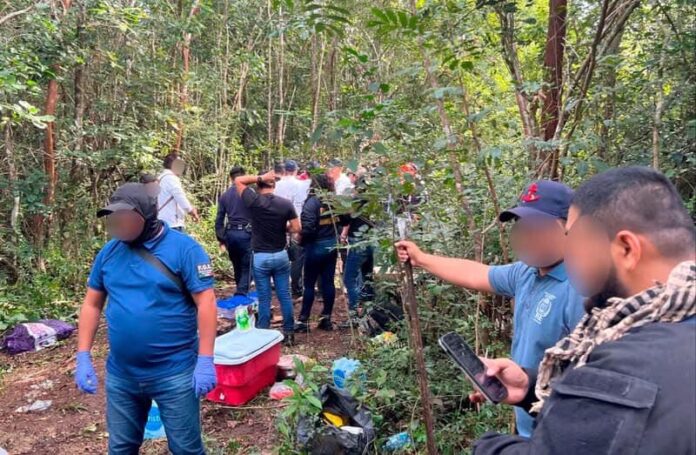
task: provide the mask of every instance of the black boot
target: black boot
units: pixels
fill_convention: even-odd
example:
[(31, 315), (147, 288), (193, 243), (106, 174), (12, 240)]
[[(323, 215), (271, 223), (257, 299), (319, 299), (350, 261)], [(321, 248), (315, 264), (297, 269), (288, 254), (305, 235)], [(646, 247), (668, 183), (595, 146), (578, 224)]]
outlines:
[(294, 332), (297, 333), (308, 333), (310, 332), (310, 328), (307, 320), (299, 320), (295, 321), (295, 325)]
[(282, 342), (282, 345), (287, 347), (291, 347), (295, 345), (294, 332), (284, 332), (284, 338)]
[(329, 316), (322, 316), (319, 321), (318, 326), (317, 324), (317, 329), (325, 331), (332, 331), (333, 329), (333, 325)]

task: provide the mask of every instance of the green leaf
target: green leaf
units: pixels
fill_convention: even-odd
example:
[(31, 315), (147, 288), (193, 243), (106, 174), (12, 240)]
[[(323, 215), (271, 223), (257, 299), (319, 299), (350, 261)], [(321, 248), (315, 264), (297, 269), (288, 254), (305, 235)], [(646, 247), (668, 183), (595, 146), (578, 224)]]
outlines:
[(323, 406), (321, 402), (316, 396), (312, 395), (310, 395), (306, 396), (307, 400), (312, 406), (318, 410), (321, 410)]

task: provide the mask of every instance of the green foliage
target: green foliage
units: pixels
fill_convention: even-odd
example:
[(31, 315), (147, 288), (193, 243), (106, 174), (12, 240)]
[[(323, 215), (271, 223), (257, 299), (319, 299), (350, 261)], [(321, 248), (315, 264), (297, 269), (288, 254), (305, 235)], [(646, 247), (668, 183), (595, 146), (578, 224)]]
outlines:
[[(119, 184), (137, 179), (142, 172), (158, 172), (162, 157), (177, 148), (189, 166), (183, 182), (204, 220), (187, 228), (211, 255), (218, 277), (229, 277), (229, 260), (219, 248), (213, 230), (216, 198), (227, 187), (229, 167), (240, 163), (251, 172), (269, 168), (274, 161), (291, 157), (303, 162), (341, 157), (351, 170), (361, 165), (371, 169), (363, 212), (379, 224), (365, 240), (379, 247), (378, 266), (387, 274), (395, 273), (393, 215), (400, 196), (427, 193), (413, 237), (429, 251), (497, 263), (507, 260), (495, 220), (497, 210), (509, 206), (534, 172), (529, 150), (558, 151), (562, 179), (572, 186), (608, 166), (654, 163), (673, 179), (692, 213), (696, 207), (696, 87), (693, 83), (696, 35), (694, 4), (676, 0), (639, 4), (618, 36), (615, 50), (601, 54), (583, 99), (582, 116), (558, 138), (547, 141), (524, 128), (519, 104), (524, 100), (538, 122), (549, 89), (544, 64), (549, 5), (547, 0), (377, 2), (334, 0), (206, 0), (191, 16), (193, 0), (133, 2), (94, 0), (75, 2), (66, 10), (51, 2), (9, 1), (2, 15), (34, 6), (1, 24), (0, 46), (0, 329), (18, 321), (51, 316), (71, 319), (80, 300), (90, 262), (107, 237), (93, 213)], [(463, 382), (435, 347), (435, 337), (448, 329), (483, 338), (492, 353), (505, 354), (510, 332), (510, 304), (483, 299), (484, 312), (474, 296), (427, 277), (419, 277), (426, 343), (443, 453), (462, 453), (470, 440), (486, 428), (503, 428), (510, 418), (502, 407), (475, 413), (460, 406)], [(400, 333), (402, 346), (391, 351), (368, 347), (360, 355), (366, 361), (369, 393), (363, 398), (380, 416), (380, 435), (406, 428), (421, 442), (422, 430), (416, 410), (418, 398), (405, 333)], [(567, 13), (562, 112), (571, 112), (581, 99), (567, 95), (592, 43), (601, 3), (570, 3)], [(45, 115), (48, 80), (58, 82), (59, 96), (54, 117)], [(56, 160), (44, 153), (47, 125), (53, 124)], [(412, 161), (420, 167), (418, 180), (399, 173), (399, 166)], [(311, 400), (299, 394), (295, 410), (311, 411)], [(55, 197), (49, 197), (50, 165), (55, 164)], [(350, 204), (338, 198), (334, 203), (337, 212), (347, 212)], [(395, 282), (382, 282), (384, 296), (394, 292)], [(189, 50), (189, 70), (183, 71), (184, 48)], [(510, 39), (516, 61), (504, 49), (505, 40)], [(510, 72), (513, 62), (521, 79)]]

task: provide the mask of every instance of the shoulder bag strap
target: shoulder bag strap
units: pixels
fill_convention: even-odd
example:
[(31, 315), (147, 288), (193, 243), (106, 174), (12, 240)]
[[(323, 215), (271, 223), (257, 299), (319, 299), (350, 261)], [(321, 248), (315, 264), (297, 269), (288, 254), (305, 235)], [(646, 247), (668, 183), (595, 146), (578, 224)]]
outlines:
[(153, 254), (145, 248), (141, 246), (134, 247), (134, 251), (143, 259), (158, 270), (179, 288), (181, 292), (190, 297), (190, 295), (181, 278), (176, 274), (159, 259)]

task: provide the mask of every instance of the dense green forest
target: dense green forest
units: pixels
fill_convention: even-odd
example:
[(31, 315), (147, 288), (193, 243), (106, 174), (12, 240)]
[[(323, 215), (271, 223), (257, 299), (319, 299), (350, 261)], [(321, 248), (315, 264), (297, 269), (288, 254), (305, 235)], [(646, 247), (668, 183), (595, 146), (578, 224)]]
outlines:
[[(91, 260), (107, 237), (94, 212), (119, 184), (160, 169), (162, 157), (176, 150), (189, 165), (184, 180), (204, 219), (190, 230), (214, 257), (220, 275), (229, 275), (229, 263), (218, 250), (212, 225), (217, 197), (228, 184), (228, 170), (237, 163), (259, 171), (286, 157), (303, 162), (340, 157), (349, 167), (366, 166), (372, 171), (372, 211), (386, 218), (382, 204), (389, 194), (427, 190), (428, 196), (415, 237), (428, 249), (497, 264), (511, 259), (505, 228), (495, 222), (497, 213), (511, 204), (531, 177), (559, 179), (572, 186), (606, 167), (630, 164), (653, 165), (673, 179), (692, 213), (696, 205), (696, 32), (694, 3), (687, 0), (445, 0), (375, 1), (315, 0), (0, 0), (0, 328), (40, 317), (72, 318), (78, 305)], [(427, 338), (457, 327), (494, 351), (507, 351), (511, 306), (487, 296), (476, 296), (424, 277), (419, 289)], [(458, 416), (454, 370), (430, 358), (436, 407), (451, 415), (437, 420), (442, 449), (455, 451), (491, 425), (503, 427), (510, 416), (500, 409)], [(397, 355), (374, 353), (381, 363), (369, 376), (383, 392), (373, 399), (388, 426), (411, 418), (418, 394), (407, 348)], [(380, 265), (392, 263), (392, 234), (386, 229), (374, 232), (382, 250)], [(419, 165), (422, 182), (398, 179), (397, 168), (408, 161)]]

